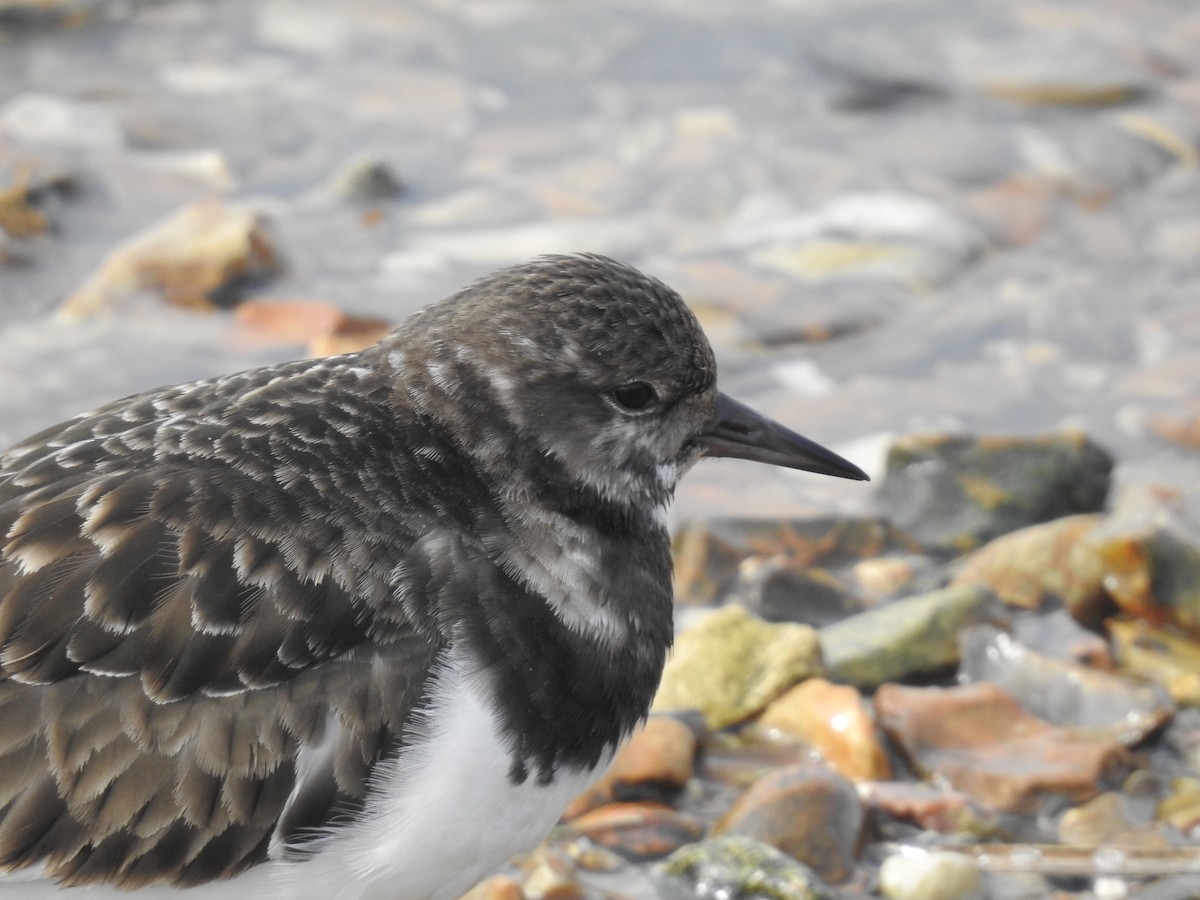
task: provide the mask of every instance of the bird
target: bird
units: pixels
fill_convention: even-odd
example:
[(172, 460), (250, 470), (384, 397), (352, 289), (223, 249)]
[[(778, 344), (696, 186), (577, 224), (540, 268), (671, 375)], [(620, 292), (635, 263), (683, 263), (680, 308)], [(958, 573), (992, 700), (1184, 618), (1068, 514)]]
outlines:
[(571, 800), (599, 777), (623, 742), (646, 717), (672, 641), (672, 570), (666, 512), (681, 476), (703, 457), (731, 457), (851, 479), (867, 479), (859, 467), (717, 390), (714, 352), (681, 296), (655, 278), (601, 255), (546, 256), (498, 271), (413, 315), (376, 345), (356, 353), (280, 364), (135, 394), (40, 432), (0, 454), (0, 884), (35, 879), (65, 887), (250, 887), (245, 896), (451, 900), (544, 838)]

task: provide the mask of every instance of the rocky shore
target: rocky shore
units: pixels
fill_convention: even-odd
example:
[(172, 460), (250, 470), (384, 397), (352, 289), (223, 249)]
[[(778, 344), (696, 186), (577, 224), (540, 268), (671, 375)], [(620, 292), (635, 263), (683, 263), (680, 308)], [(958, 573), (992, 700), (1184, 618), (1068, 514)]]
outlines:
[(958, 0), (591, 2), (432, 0), (0, 0), (0, 444), (134, 390), (307, 354), (333, 353), (368, 344), (409, 312), (498, 266), (544, 253), (589, 250), (623, 258), (674, 285), (697, 311), (718, 352), (725, 389), (869, 468), (868, 487), (734, 463), (703, 464), (684, 481), (674, 514), (679, 640), (653, 715), (603, 783), (576, 802), (546, 846), (477, 890), (490, 900), (570, 900), (587, 897), (1182, 898), (1200, 896), (1200, 154), (1200, 12), (1187, 3)]

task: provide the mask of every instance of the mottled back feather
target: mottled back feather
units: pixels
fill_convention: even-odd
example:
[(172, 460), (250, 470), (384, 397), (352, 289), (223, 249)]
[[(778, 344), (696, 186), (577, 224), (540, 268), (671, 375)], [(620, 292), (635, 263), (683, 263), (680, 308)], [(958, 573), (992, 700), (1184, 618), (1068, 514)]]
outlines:
[[(502, 698), (496, 711), (509, 737), (513, 780), (550, 781), (559, 765), (595, 766), (646, 713), (671, 637), (670, 559), (660, 512), (674, 485), (656, 469), (666, 452), (675, 473), (696, 454), (685, 442), (713, 408), (712, 353), (686, 307), (660, 283), (598, 257), (569, 257), (510, 269), (418, 315), (378, 346), (360, 354), (290, 363), (135, 395), (39, 433), (0, 455), (0, 869), (38, 866), (65, 885), (105, 881), (129, 888), (158, 881), (185, 886), (235, 874), (282, 844), (294, 855), (364, 807), (376, 765), (402, 748), (411, 714), (425, 695), (431, 667), (451, 641), (465, 641)], [(653, 377), (665, 407), (662, 427), (634, 431), (603, 397), (616, 384)], [(615, 637), (579, 632), (576, 593)], [(587, 558), (577, 572), (561, 570), (559, 559)]]

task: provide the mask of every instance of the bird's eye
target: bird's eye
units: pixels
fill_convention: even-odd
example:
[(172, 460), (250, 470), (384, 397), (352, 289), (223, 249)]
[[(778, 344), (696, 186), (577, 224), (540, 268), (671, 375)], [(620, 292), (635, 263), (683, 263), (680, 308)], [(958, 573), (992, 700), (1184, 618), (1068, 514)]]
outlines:
[(611, 391), (610, 395), (618, 407), (629, 412), (639, 412), (645, 410), (656, 398), (656, 393), (652, 386), (644, 382), (638, 381), (619, 386)]

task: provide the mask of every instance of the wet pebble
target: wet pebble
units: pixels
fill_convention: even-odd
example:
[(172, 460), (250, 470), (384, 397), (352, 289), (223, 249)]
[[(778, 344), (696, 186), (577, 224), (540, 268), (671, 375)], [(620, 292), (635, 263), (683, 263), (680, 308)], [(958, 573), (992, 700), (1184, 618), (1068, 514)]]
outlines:
[(626, 801), (667, 799), (681, 791), (693, 774), (698, 742), (695, 732), (684, 722), (668, 716), (655, 715), (620, 748), (612, 765), (600, 781), (574, 801), (563, 814), (563, 819), (569, 821), (586, 810), (614, 800)]
[(1104, 570), (1097, 555), (1084, 541), (1103, 519), (1097, 514), (1062, 517), (1046, 523), (1029, 526), (996, 538), (968, 556), (957, 570), (951, 584), (980, 584), (989, 588), (1007, 604), (1036, 610), (1053, 598), (1062, 599), (1081, 621), (1098, 622), (1111, 606), (1104, 589)]
[(1165, 725), (1174, 713), (1174, 705), (1166, 691), (1159, 687), (1071, 662), (1046, 657), (1027, 648), (1008, 634), (987, 624), (966, 629), (962, 635), (962, 660), (959, 671), (960, 680), (967, 683), (989, 683), (1000, 687), (1017, 700), (1025, 711), (1055, 725), (1078, 727), (1111, 734), (1125, 744), (1132, 746)]
[(1200, 546), (1183, 523), (1173, 523), (1159, 518), (1139, 523), (1127, 523), (1115, 515), (1106, 526), (1093, 534), (1088, 542), (1088, 549), (1096, 555), (1103, 569), (1105, 590), (1124, 612), (1154, 624), (1173, 624), (1192, 631), (1200, 631)]
[(1088, 800), (1129, 770), (1132, 762), (1120, 741), (1102, 732), (1092, 733), (1080, 728), (1058, 728), (1022, 711), (1015, 698), (997, 686), (985, 683), (949, 688), (918, 688), (887, 684), (874, 695), (880, 723), (918, 771), (927, 777), (941, 779), (993, 809), (1031, 815), (1052, 798), (1061, 797), (1076, 803)]
[(1189, 706), (1200, 706), (1200, 641), (1171, 629), (1154, 626), (1143, 620), (1117, 619), (1109, 622), (1107, 627), (1114, 644), (1114, 653), (1120, 671), (1161, 685), (1166, 689), (1177, 704)]
[(878, 781), (860, 787), (860, 794), (877, 827), (883, 828), (881, 818), (912, 823), (927, 831), (949, 834), (982, 834), (995, 830), (995, 825), (988, 821), (989, 814), (964, 793), (919, 782), (891, 781)]
[(319, 356), (362, 349), (374, 343), (391, 330), (391, 324), (383, 320), (351, 316), (332, 304), (321, 301), (252, 299), (239, 304), (234, 313), (235, 340), (289, 344), (308, 344), (310, 355)]
[(917, 290), (929, 290), (948, 281), (984, 251), (987, 237), (972, 221), (959, 217), (926, 197), (901, 194), (850, 194), (836, 199), (817, 211), (779, 220), (764, 221), (738, 229), (738, 243), (748, 248), (748, 259), (762, 267), (792, 274), (808, 281), (857, 280), (893, 282)]
[(881, 866), (879, 878), (881, 893), (892, 900), (980, 900), (984, 895), (983, 879), (975, 861), (961, 854), (946, 852), (928, 852), (912, 849), (888, 857)]
[(1120, 792), (1109, 791), (1063, 813), (1058, 823), (1057, 836), (1061, 843), (1082, 846), (1101, 846), (1112, 844), (1123, 846), (1168, 846), (1168, 840), (1165, 834), (1147, 829), (1153, 822), (1155, 807), (1153, 802), (1147, 804)]
[(347, 161), (332, 175), (326, 188), (331, 195), (343, 200), (356, 203), (371, 203), (391, 200), (401, 194), (405, 188), (404, 182), (394, 171), (389, 162), (373, 155), (359, 155)]
[(1051, 609), (1034, 614), (1014, 616), (1011, 624), (1013, 636), (1021, 643), (1033, 650), (1049, 658), (1083, 664), (1101, 671), (1108, 671), (1114, 668), (1114, 662), (1109, 642), (1106, 635), (1085, 627), (1075, 620), (1066, 609)]
[(522, 866), (524, 878), (521, 887), (521, 893), (529, 900), (578, 900), (586, 894), (578, 879), (576, 869), (570, 860), (544, 847), (536, 851), (524, 860)]
[(124, 132), (113, 112), (101, 104), (38, 93), (25, 93), (12, 98), (0, 108), (0, 134), (17, 143), (30, 146), (53, 147), (94, 151), (115, 151), (125, 144)]
[(687, 893), (671, 896), (709, 898), (716, 900), (731, 897), (759, 897), (768, 900), (838, 900), (840, 894), (821, 879), (814, 870), (775, 848), (749, 837), (730, 835), (709, 840), (682, 848), (661, 864), (659, 870), (667, 879), (680, 885)]
[[(876, 561), (884, 554), (915, 551), (918, 545), (882, 518), (815, 517), (804, 520), (715, 519), (685, 523), (674, 535), (672, 547), (675, 562), (677, 598), (686, 603), (706, 606), (731, 598), (757, 597), (759, 604), (785, 609), (788, 578), (825, 582), (825, 589), (843, 599), (853, 595), (839, 575), (858, 563)], [(800, 597), (793, 602), (796, 607), (814, 602)]]
[(811, 678), (793, 688), (772, 703), (757, 721), (762, 727), (777, 730), (806, 742), (819, 752), (821, 756), (845, 777), (854, 781), (887, 779), (891, 777), (891, 768), (885, 752), (876, 735), (875, 727), (860, 693), (852, 687), (833, 684), (821, 678)]
[(823, 765), (810, 763), (783, 768), (760, 778), (740, 797), (713, 828), (713, 835), (743, 835), (773, 846), (811, 867), (825, 880), (836, 883), (847, 880), (852, 873), (863, 836), (865, 817), (861, 802), (852, 783)]
[(1097, 512), (1103, 507), (1108, 493), (1113, 461), (1109, 453), (1080, 433), (1064, 433), (1031, 438), (934, 435), (906, 437), (894, 443), (888, 452), (887, 469), (878, 493), (879, 503), (901, 529), (931, 547), (960, 553), (974, 548), (992, 538), (1026, 526), (1077, 513)]
[(504, 875), (497, 875), (489, 878), (480, 883), (464, 894), (460, 900), (526, 900), (526, 896), (519, 882), (510, 876)]
[(1013, 41), (1000, 40), (963, 47), (954, 56), (955, 68), (960, 77), (988, 95), (1013, 103), (1029, 106), (1110, 106), (1128, 102), (1151, 89), (1151, 79), (1106, 46), (1075, 40), (1069, 32), (1033, 33)]
[(821, 629), (819, 633), (825, 667), (830, 677), (864, 689), (922, 674), (937, 673), (955, 665), (959, 659), (958, 632), (967, 625), (1002, 618), (1001, 605), (987, 587), (959, 586), (894, 601), (876, 609), (849, 617)]
[(573, 819), (569, 824), (573, 833), (585, 836), (595, 843), (628, 859), (643, 860), (660, 858), (687, 844), (700, 839), (705, 830), (704, 824), (696, 818), (661, 804), (649, 803), (612, 803), (587, 812)]
[(713, 612), (678, 637), (653, 704), (654, 711), (697, 709), (703, 713), (709, 727), (715, 729), (748, 719), (793, 685), (820, 671), (821, 663), (817, 633), (809, 627), (793, 624), (771, 624), (758, 619), (741, 607), (729, 606)]

